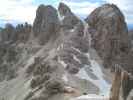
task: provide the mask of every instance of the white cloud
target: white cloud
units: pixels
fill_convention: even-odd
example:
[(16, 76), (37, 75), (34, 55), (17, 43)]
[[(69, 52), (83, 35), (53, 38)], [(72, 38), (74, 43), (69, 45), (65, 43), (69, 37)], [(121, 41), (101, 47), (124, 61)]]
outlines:
[(82, 1), (84, 2), (80, 1), (82, 2), (77, 2), (69, 1), (71, 2), (63, 0), (62, 2), (63, 2), (69, 6), (74, 13), (85, 18), (86, 17), (96, 8), (99, 6), (100, 6), (100, 2), (94, 2), (92, 3), (88, 1)]
[(126, 19), (126, 22), (129, 24), (133, 24), (133, 0), (101, 0), (101, 1), (99, 0), (99, 2), (97, 1), (98, 2), (93, 1), (95, 2), (91, 2), (88, 0), (84, 1), (86, 0), (80, 2), (76, 2), (76, 0), (74, 1), (70, 0), (69, 2), (69, 0), (65, 1), (67, 0), (62, 0), (63, 2), (69, 6), (70, 6), (70, 7), (74, 13), (80, 16), (82, 16), (87, 17), (93, 10), (99, 6), (104, 3), (113, 3), (117, 5), (121, 10), (123, 12)]
[[(0, 20), (2, 19), (6, 21), (6, 22), (10, 22), (14, 21), (23, 22), (28, 21), (26, 22), (32, 23), (35, 17), (35, 13), (37, 8), (37, 5), (33, 5), (33, 1), (35, 0), (1, 0), (0, 7)], [(76, 2), (76, 0), (60, 0), (61, 1), (68, 5), (74, 13), (85, 18), (86, 17), (96, 8), (99, 7), (102, 3), (102, 1), (104, 2), (111, 3), (113, 3), (117, 5), (121, 10), (124, 14), (127, 22), (129, 23), (127, 24), (133, 24), (133, 0), (106, 0), (101, 0), (101, 3), (100, 1), (98, 2), (91, 2), (88, 0), (84, 1), (86, 0), (80, 1)], [(56, 0), (58, 1), (60, 1), (58, 0)]]
[(103, 0), (109, 3), (112, 3), (117, 5), (121, 10), (124, 14), (127, 22), (129, 24), (133, 24), (133, 0)]
[(35, 7), (32, 3), (33, 0), (2, 0), (0, 4), (0, 19), (5, 20), (8, 22), (12, 22), (12, 20), (22, 22), (28, 21), (26, 22), (32, 23), (34, 19), (35, 16), (36, 6)]

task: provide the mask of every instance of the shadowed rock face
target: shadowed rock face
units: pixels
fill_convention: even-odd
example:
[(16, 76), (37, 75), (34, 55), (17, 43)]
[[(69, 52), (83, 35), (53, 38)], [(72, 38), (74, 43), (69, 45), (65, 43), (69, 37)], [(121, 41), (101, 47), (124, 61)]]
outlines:
[(33, 28), (34, 36), (39, 38), (41, 44), (45, 44), (51, 37), (55, 37), (57, 33), (59, 30), (59, 22), (58, 17), (57, 10), (51, 6), (40, 5), (37, 10), (36, 15), (36, 17), (34, 21)]
[[(128, 31), (123, 14), (121, 12), (115, 5), (106, 4), (96, 9), (86, 18), (86, 22), (89, 24), (90, 28), (89, 30), (91, 34), (92, 38), (92, 47), (94, 47), (97, 51), (101, 58), (103, 59), (105, 67), (112, 67), (116, 65), (116, 64), (123, 67), (124, 68), (129, 71), (130, 71), (129, 68), (133, 68), (133, 64), (128, 58), (132, 59), (132, 57), (130, 53), (131, 46), (128, 35)], [(127, 59), (129, 60), (126, 60)]]

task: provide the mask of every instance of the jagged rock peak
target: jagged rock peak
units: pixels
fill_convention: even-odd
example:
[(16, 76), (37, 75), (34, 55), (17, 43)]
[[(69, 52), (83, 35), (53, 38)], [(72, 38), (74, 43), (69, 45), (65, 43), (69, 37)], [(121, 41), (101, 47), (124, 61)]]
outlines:
[(69, 7), (65, 4), (61, 2), (59, 5), (58, 10), (61, 16), (65, 16), (72, 13), (71, 12), (71, 11)]
[[(116, 5), (112, 4), (105, 4), (103, 5), (102, 6), (95, 9), (85, 20), (91, 27), (93, 27), (98, 28), (95, 26), (100, 26), (99, 24), (97, 25), (97, 23), (101, 22), (105, 22), (103, 24), (107, 23), (109, 24), (113, 24), (113, 22), (117, 23), (116, 26), (119, 26), (115, 28), (112, 25), (112, 29), (113, 27), (114, 29), (115, 32), (116, 30), (116, 29), (121, 31), (127, 33), (127, 28), (124, 16), (120, 10)], [(123, 28), (123, 30), (119, 30), (121, 29)], [(122, 24), (122, 25), (120, 24), (121, 22)], [(112, 23), (110, 22), (113, 21)]]
[[(123, 29), (127, 28), (125, 20), (124, 16), (120, 10), (116, 5), (112, 4), (105, 4), (103, 5), (102, 6), (95, 9), (85, 20), (89, 25), (96, 28), (96, 24), (98, 27), (97, 23), (100, 23), (98, 22), (103, 21), (105, 24), (105, 22), (110, 24), (114, 24), (112, 23), (114, 22), (110, 23), (112, 19), (113, 20), (116, 21), (116, 22), (118, 26), (120, 22), (124, 23), (118, 27), (115, 28), (118, 30), (120, 30), (120, 28), (125, 28)], [(127, 29), (125, 31), (121, 30), (122, 31), (126, 33), (127, 33)]]
[(64, 3), (60, 3), (58, 8), (59, 16), (59, 20), (60, 18), (62, 28), (66, 30), (67, 29), (68, 30), (69, 29), (73, 29), (76, 25), (77, 24), (80, 22), (80, 19), (76, 16), (75, 15), (73, 12), (71, 12), (70, 8), (65, 4)]
[[(35, 34), (42, 32), (44, 27), (46, 27), (42, 24), (45, 24), (47, 21), (52, 21), (52, 22), (57, 20), (54, 20), (57, 16), (57, 12), (56, 9), (51, 6), (50, 5), (46, 6), (42, 4), (38, 7), (38, 8), (36, 12), (36, 17), (33, 24), (33, 29), (34, 33), (37, 33)], [(46, 21), (46, 22), (44, 21), (45, 19)], [(53, 16), (53, 19), (52, 18)]]
[[(131, 71), (128, 69), (132, 68), (132, 63), (130, 60), (132, 57), (131, 58), (129, 51), (130, 53), (130, 42), (128, 36), (128, 31), (124, 16), (117, 6), (113, 4), (104, 4), (104, 5), (100, 7), (95, 9), (85, 20), (88, 24), (90, 27), (89, 31), (90, 31), (92, 38), (92, 45), (97, 51), (100, 56), (103, 60), (104, 62), (104, 66), (111, 67), (111, 66), (113, 67), (117, 65), (120, 66), (124, 67), (126, 70)], [(128, 60), (124, 60), (124, 59), (128, 59)]]
[(111, 18), (109, 19), (114, 18), (117, 20), (117, 16), (118, 18), (119, 19), (125, 23), (125, 19), (124, 16), (120, 10), (116, 5), (112, 4), (105, 4), (100, 7), (95, 9), (95, 10), (85, 19), (86, 23), (87, 21), (90, 26), (93, 26), (94, 23), (95, 25), (97, 21), (101, 21), (98, 19), (102, 18), (100, 19), (107, 19)]
[(57, 11), (55, 8), (49, 5), (48, 6), (42, 5), (40, 5), (37, 10), (36, 13), (36, 17), (33, 24), (33, 28), (34, 36), (39, 38), (40, 42), (43, 44), (47, 42), (50, 38), (50, 37), (54, 35), (51, 34), (56, 34), (59, 27), (59, 23)]

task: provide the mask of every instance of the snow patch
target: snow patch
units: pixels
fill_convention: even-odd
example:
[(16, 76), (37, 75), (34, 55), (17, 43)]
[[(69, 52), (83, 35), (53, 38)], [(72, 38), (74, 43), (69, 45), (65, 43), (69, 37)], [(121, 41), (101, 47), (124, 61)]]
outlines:
[(58, 17), (60, 21), (63, 21), (65, 17), (65, 16), (59, 14), (59, 11), (58, 13)]
[(102, 96), (94, 94), (87, 94), (89, 95), (84, 95), (76, 98), (70, 99), (73, 100), (109, 100), (109, 97), (107, 96)]
[[(110, 84), (103, 78), (104, 74), (102, 71), (102, 66), (95, 60), (92, 60), (89, 53), (86, 53), (86, 55), (88, 58), (89, 59), (90, 59), (92, 73), (97, 77), (98, 77), (99, 80), (97, 80), (99, 84), (97, 85), (100, 89), (100, 94), (103, 95), (109, 95), (110, 93), (111, 84)], [(101, 59), (99, 58), (98, 57), (98, 55), (95, 55), (93, 58), (97, 59), (96, 58)], [(95, 57), (95, 56), (96, 56), (96, 57)]]
[(57, 49), (58, 52), (60, 50), (60, 46), (58, 46)]
[(68, 78), (66, 72), (62, 77), (62, 79), (66, 82), (68, 82)]
[(62, 21), (64, 20), (65, 16), (59, 16), (59, 20)]
[(61, 65), (62, 64), (65, 69), (67, 66), (67, 65), (64, 61), (63, 62), (60, 58), (59, 56), (58, 61)]
[(98, 81), (93, 79), (89, 76), (88, 75), (85, 69), (83, 68), (75, 75), (81, 79), (83, 79), (87, 80), (91, 82), (98, 87), (99, 87), (97, 83)]
[(76, 29), (71, 29), (70, 32), (74, 32), (75, 30)]
[[(103, 78), (104, 75), (101, 68), (103, 68), (94, 60), (90, 59), (90, 56), (88, 52), (87, 54), (85, 54), (88, 58), (90, 60), (91, 66), (88, 65), (84, 66), (84, 68), (81, 69), (76, 76), (80, 77), (79, 78), (87, 80), (91, 82), (95, 85), (100, 89), (100, 95), (103, 95), (108, 96), (109, 94), (110, 89), (111, 85)], [(98, 79), (96, 80), (91, 77), (88, 75), (86, 70), (85, 69), (86, 66), (87, 67), (91, 68), (92, 72)]]
[(74, 47), (71, 47), (71, 48), (80, 53), (82, 52), (78, 49)]
[(90, 63), (91, 61), (91, 67), (92, 65), (91, 69), (92, 69), (94, 74), (98, 77), (99, 81), (98, 79), (98, 86), (100, 89), (100, 94), (103, 95), (109, 95), (110, 87), (111, 87), (109, 83), (103, 78), (103, 73), (100, 66), (95, 60), (91, 60)]
[(81, 61), (74, 55), (73, 54), (73, 59), (81, 64)]
[(58, 52), (61, 48), (62, 50), (64, 46), (63, 43), (57, 47), (57, 50)]

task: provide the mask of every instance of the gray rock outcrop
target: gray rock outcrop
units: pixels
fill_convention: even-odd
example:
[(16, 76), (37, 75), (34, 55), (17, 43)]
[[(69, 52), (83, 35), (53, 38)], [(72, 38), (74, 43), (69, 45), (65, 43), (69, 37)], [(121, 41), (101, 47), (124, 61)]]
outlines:
[(103, 59), (105, 67), (109, 67), (114, 68), (114, 66), (120, 66), (124, 68), (130, 72), (133, 72), (133, 71), (129, 70), (132, 69), (133, 64), (131, 60), (129, 59), (132, 59), (131, 53), (130, 52), (131, 48), (131, 44), (128, 35), (128, 31), (124, 16), (117, 6), (116, 6), (112, 4), (106, 4), (96, 9), (85, 19), (89, 26), (90, 26), (89, 31), (91, 33), (92, 41), (92, 47), (94, 47), (97, 51), (100, 57)]
[(60, 16), (60, 20), (62, 21), (61, 26), (62, 28), (66, 30), (67, 29), (73, 29), (75, 25), (79, 23), (80, 20), (73, 14), (68, 6), (63, 3), (60, 3), (58, 9)]
[(52, 38), (50, 37), (56, 37), (57, 34), (59, 30), (59, 26), (60, 26), (58, 17), (57, 10), (51, 6), (40, 5), (37, 10), (36, 13), (36, 17), (33, 24), (33, 32), (35, 37), (39, 37), (38, 38), (41, 44), (45, 44), (47, 42)]

